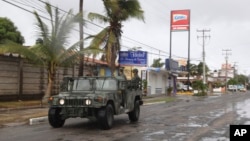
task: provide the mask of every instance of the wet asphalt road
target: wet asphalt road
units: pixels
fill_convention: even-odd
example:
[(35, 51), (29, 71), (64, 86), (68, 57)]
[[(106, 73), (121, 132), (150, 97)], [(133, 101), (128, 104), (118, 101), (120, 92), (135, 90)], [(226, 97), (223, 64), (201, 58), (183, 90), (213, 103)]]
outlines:
[(110, 130), (100, 130), (98, 125), (96, 122), (92, 122), (86, 119), (79, 119), (81, 118), (65, 120), (67, 121), (63, 128), (55, 129), (51, 128), (48, 123), (44, 123), (30, 126), (28, 125), (0, 128), (0, 141), (25, 141), (29, 140), (40, 141), (105, 141), (181, 141), (229, 141), (229, 125), (232, 124), (238, 125), (239, 124), (250, 125), (250, 93), (242, 93), (238, 94), (230, 94), (218, 96), (200, 97), (195, 97), (191, 96), (183, 98), (179, 97), (177, 98), (182, 99), (175, 102), (158, 104), (143, 106), (141, 108), (141, 115), (139, 123), (130, 123), (127, 115), (115, 116), (115, 122), (113, 128)]

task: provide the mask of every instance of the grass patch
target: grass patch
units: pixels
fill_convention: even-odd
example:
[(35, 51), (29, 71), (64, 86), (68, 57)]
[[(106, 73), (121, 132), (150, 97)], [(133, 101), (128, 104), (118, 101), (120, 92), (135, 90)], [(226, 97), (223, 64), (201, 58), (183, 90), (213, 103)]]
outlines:
[(167, 102), (165, 103), (172, 102), (176, 101), (176, 98), (172, 97), (158, 97), (160, 98), (155, 98), (147, 101), (147, 103), (156, 102), (165, 102), (163, 101)]
[(34, 106), (41, 105), (41, 101), (36, 101), (38, 100), (34, 101), (18, 101), (4, 102), (0, 102), (0, 108), (15, 108), (27, 106)]
[(4, 114), (0, 114), (1, 118), (0, 119), (0, 125), (13, 122), (29, 122), (27, 121), (31, 118), (34, 118), (43, 116), (47, 116), (48, 115), (48, 111), (46, 110), (38, 110), (37, 112), (31, 113), (27, 113), (29, 112), (20, 114), (17, 112), (21, 112), (17, 110), (16, 113), (14, 112)]
[(177, 92), (177, 94), (186, 95), (193, 95), (195, 93), (191, 92), (183, 92), (179, 91), (181, 92)]

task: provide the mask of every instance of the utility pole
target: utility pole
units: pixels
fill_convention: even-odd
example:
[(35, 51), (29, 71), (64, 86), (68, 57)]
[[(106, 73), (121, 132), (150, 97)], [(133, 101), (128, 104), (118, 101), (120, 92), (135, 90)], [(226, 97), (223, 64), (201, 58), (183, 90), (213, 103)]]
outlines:
[(197, 39), (202, 38), (202, 44), (203, 52), (202, 50), (203, 62), (203, 84), (206, 84), (206, 78), (205, 63), (205, 42), (207, 38), (210, 38), (210, 35), (205, 35), (206, 32), (210, 32), (210, 30), (202, 29), (204, 30), (197, 30), (197, 32), (202, 32), (202, 35), (201, 36), (197, 36)]
[(237, 68), (237, 65), (238, 67), (237, 62), (234, 62), (234, 77), (238, 83), (238, 76), (236, 76), (237, 72), (236, 66)]
[(225, 78), (226, 76), (225, 83), (225, 92), (227, 95), (227, 84), (228, 70), (228, 56), (231, 55), (230, 51), (232, 50), (229, 49), (224, 49), (226, 50), (221, 50), (225, 52), (224, 56), (225, 55), (226, 64), (225, 71)]
[[(79, 12), (81, 15), (82, 19), (80, 20), (79, 27), (80, 33), (79, 31), (80, 41), (80, 51), (82, 51), (84, 47), (83, 34), (84, 30), (83, 32), (83, 0), (80, 0), (79, 3)], [(83, 76), (84, 74), (84, 55), (80, 55), (80, 59), (79, 68), (78, 76)]]

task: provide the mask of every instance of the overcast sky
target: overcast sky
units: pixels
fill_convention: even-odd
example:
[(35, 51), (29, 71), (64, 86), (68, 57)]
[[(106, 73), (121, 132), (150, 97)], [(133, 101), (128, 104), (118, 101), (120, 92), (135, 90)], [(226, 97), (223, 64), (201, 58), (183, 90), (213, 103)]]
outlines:
[[(199, 30), (206, 29), (211, 31), (205, 34), (211, 38), (206, 38), (205, 47), (206, 56), (205, 61), (208, 66), (211, 70), (218, 70), (225, 61), (226, 52), (222, 50), (229, 50), (228, 63), (235, 65), (241, 74), (250, 74), (250, 65), (249, 61), (250, 57), (250, 15), (249, 0), (140, 0), (141, 6), (145, 13), (145, 22), (132, 19), (130, 21), (123, 23), (123, 27), (122, 50), (127, 50), (127, 47), (143, 47), (141, 49), (157, 55), (149, 55), (150, 62), (160, 56), (164, 61), (169, 56), (170, 36), (170, 12), (173, 10), (178, 10), (189, 9), (191, 13), (190, 50), (190, 57), (191, 63), (198, 63), (198, 61), (202, 61), (202, 38), (198, 38), (196, 37), (202, 34), (196, 31)], [(33, 45), (37, 37), (34, 15), (21, 9), (0, 0), (1, 9), (0, 10), (0, 17), (7, 17), (13, 21), (25, 38), (25, 45)], [(188, 58), (188, 32), (172, 32), (172, 57), (176, 59)], [(50, 3), (66, 11), (73, 9), (74, 13), (78, 12), (79, 0), (49, 0)], [(101, 0), (84, 0), (84, 13), (86, 17), (89, 12), (104, 13), (103, 5)], [(6, 0), (32, 11), (42, 9), (43, 5), (41, 2), (33, 0)], [(89, 23), (88, 22), (84, 28), (86, 34), (95, 34), (101, 30), (101, 28)], [(73, 33), (72, 40), (80, 38), (77, 33)], [(106, 27), (100, 23), (94, 22), (102, 27)], [(30, 7), (35, 7), (35, 9)]]

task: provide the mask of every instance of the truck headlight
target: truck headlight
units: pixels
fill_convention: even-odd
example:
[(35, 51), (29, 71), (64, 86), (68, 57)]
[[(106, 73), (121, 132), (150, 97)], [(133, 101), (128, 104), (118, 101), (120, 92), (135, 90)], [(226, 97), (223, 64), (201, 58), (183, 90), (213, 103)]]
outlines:
[(85, 102), (86, 105), (91, 105), (91, 100), (90, 99), (86, 99)]
[(64, 105), (65, 104), (65, 100), (64, 99), (60, 99), (59, 102), (60, 105)]

